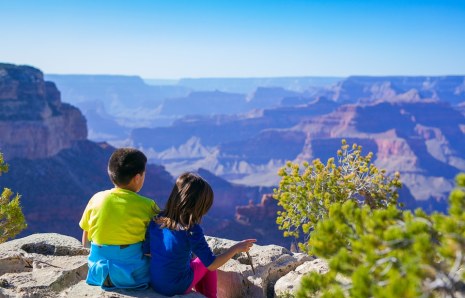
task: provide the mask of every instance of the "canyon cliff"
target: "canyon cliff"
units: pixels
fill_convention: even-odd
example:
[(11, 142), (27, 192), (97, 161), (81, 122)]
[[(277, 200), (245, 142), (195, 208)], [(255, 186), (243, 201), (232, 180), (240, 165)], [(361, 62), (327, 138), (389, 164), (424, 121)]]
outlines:
[(311, 96), (289, 97), (283, 98), (280, 106), (251, 111), (241, 115), (189, 116), (176, 121), (171, 126), (154, 128), (134, 129), (131, 135), (133, 143), (146, 149), (154, 160), (164, 165), (169, 172), (175, 173), (184, 168), (203, 168), (233, 183), (274, 187), (278, 185), (280, 178), (276, 173), (286, 160), (297, 162), (309, 161), (318, 158), (325, 162), (330, 157), (334, 157), (341, 144), (342, 139), (362, 145), (364, 153), (374, 152), (373, 162), (381, 169), (386, 169), (389, 175), (399, 170), (404, 185), (403, 196), (399, 199), (411, 208), (422, 207), (428, 210), (446, 210), (446, 199), (454, 184), (453, 179), (458, 172), (465, 171), (464, 139), (465, 127), (464, 105), (465, 99), (464, 87), (465, 76), (446, 76), (442, 77), (349, 77), (333, 87), (320, 90)]
[[(60, 93), (52, 82), (44, 81), (43, 73), (34, 67), (0, 64), (0, 150), (9, 166), (9, 172), (0, 177), (1, 187), (8, 187), (22, 195), (21, 202), (28, 226), (23, 235), (39, 232), (57, 232), (77, 237), (81, 231), (77, 224), (88, 200), (97, 191), (113, 187), (106, 173), (107, 161), (114, 148), (104, 143), (97, 144), (87, 140), (86, 120), (78, 109), (68, 104), (62, 103)], [(144, 194), (156, 199), (160, 205), (168, 194), (173, 179), (161, 166), (149, 165), (146, 172), (153, 182), (146, 185)]]
[[(0, 64), (0, 150), (9, 166), (9, 172), (0, 176), (0, 186), (9, 188), (21, 195), (21, 202), (28, 226), (21, 236), (42, 232), (55, 232), (79, 238), (82, 231), (77, 224), (90, 197), (96, 192), (113, 187), (107, 175), (107, 162), (115, 148), (104, 142), (96, 143), (86, 139), (86, 120), (78, 109), (68, 104), (62, 103), (60, 93), (52, 82), (44, 81), (42, 72), (32, 67), (7, 64)], [(272, 191), (268, 188), (251, 187), (232, 184), (202, 169), (194, 169), (209, 181), (215, 191), (215, 202), (207, 219), (213, 228), (204, 230), (212, 236), (217, 229), (212, 223), (225, 222), (234, 220), (236, 206), (246, 204), (250, 200), (257, 202), (264, 193)], [(141, 194), (155, 200), (158, 205), (163, 208), (172, 188), (175, 178), (161, 166), (154, 164), (148, 164), (146, 170), (146, 179)], [(247, 233), (236, 233), (234, 239), (247, 238)], [(272, 243), (271, 237), (266, 243)]]
[(64, 149), (69, 148), (76, 142), (87, 138), (86, 120), (78, 109), (68, 104), (62, 103), (60, 93), (53, 82), (44, 81), (43, 74), (40, 70), (27, 66), (17, 66), (9, 64), (0, 64), (0, 150), (9, 158), (28, 158), (33, 159), (50, 157)]
[[(278, 206), (269, 195), (279, 182), (278, 170), (288, 160), (300, 163), (318, 158), (325, 162), (330, 157), (334, 157), (342, 139), (362, 145), (364, 153), (374, 152), (373, 163), (390, 174), (399, 171), (404, 186), (399, 199), (410, 209), (422, 207), (428, 211), (446, 209), (446, 198), (453, 186), (453, 178), (459, 171), (465, 171), (465, 129), (464, 102), (462, 102), (464, 77), (424, 77), (418, 78), (386, 77), (373, 78), (349, 77), (333, 87), (319, 90), (321, 94), (295, 90), (291, 92), (272, 86), (257, 89), (246, 97), (236, 94), (214, 91), (206, 91), (175, 96), (172, 101), (201, 100), (202, 94), (218, 103), (225, 99), (228, 107), (239, 101), (246, 105), (269, 106), (241, 114), (227, 115), (207, 115), (215, 111), (215, 105), (209, 106), (204, 115), (189, 115), (178, 119), (170, 126), (134, 129), (131, 134), (130, 145), (141, 148), (149, 156), (151, 164), (147, 168), (147, 178), (141, 194), (152, 198), (163, 208), (174, 181), (174, 176), (188, 170), (198, 172), (209, 181), (215, 192), (215, 201), (211, 211), (204, 219), (206, 234), (238, 240), (244, 238), (257, 238), (263, 244), (273, 243), (289, 247), (292, 239), (284, 238), (275, 223)], [(10, 172), (0, 176), (0, 183), (21, 194), (24, 209), (29, 226), (23, 235), (40, 232), (56, 232), (79, 237), (80, 230), (77, 223), (88, 200), (93, 193), (112, 187), (106, 173), (106, 163), (114, 148), (106, 143), (97, 143), (86, 140), (86, 122), (78, 109), (62, 102), (60, 93), (52, 82), (44, 81), (42, 72), (32, 67), (2, 64), (0, 68), (0, 148), (10, 166)], [(94, 84), (102, 96), (112, 97), (110, 91), (119, 92), (114, 86), (115, 82), (125, 82), (127, 78), (114, 79), (102, 76), (97, 78), (77, 78)], [(148, 99), (154, 90), (146, 87), (140, 79), (130, 77), (131, 86), (141, 87), (140, 105)], [(107, 119), (106, 125), (114, 131), (122, 127), (113, 119)], [(121, 100), (130, 94), (128, 86), (115, 98)], [(71, 75), (66, 82), (73, 85)], [(104, 83), (100, 88), (94, 80)], [(144, 108), (133, 103), (133, 108)], [(71, 96), (76, 89), (69, 89)]]

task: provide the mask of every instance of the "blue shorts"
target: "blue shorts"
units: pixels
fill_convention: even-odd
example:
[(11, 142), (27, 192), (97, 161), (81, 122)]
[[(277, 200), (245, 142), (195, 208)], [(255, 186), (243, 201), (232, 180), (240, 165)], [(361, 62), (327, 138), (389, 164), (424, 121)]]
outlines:
[[(126, 246), (114, 245), (99, 245), (92, 243), (89, 257), (88, 258), (88, 264), (89, 268), (86, 282), (91, 285), (96, 285), (100, 286), (104, 289), (112, 289), (116, 288), (129, 289), (147, 289), (150, 280), (149, 269), (149, 258), (143, 255), (142, 248), (142, 243), (138, 243)], [(110, 278), (112, 286), (104, 285), (106, 278)]]

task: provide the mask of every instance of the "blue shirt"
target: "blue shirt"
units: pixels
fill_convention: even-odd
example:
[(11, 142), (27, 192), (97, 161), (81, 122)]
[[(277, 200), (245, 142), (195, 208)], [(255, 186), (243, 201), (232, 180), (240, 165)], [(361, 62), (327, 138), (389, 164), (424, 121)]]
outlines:
[(185, 293), (193, 280), (193, 272), (190, 266), (191, 257), (193, 252), (198, 257), (206, 267), (212, 264), (216, 257), (208, 245), (201, 227), (197, 224), (192, 227), (188, 230), (171, 230), (167, 228), (162, 228), (156, 222), (151, 221), (148, 229), (144, 246), (144, 253), (150, 252), (151, 256), (150, 267), (150, 279), (152, 288), (157, 292), (167, 296), (171, 296)]

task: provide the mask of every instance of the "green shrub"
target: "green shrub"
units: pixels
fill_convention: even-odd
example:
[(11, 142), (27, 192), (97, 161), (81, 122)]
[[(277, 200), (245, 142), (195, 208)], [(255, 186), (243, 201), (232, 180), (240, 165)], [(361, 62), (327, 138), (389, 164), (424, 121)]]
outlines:
[(327, 217), (331, 206), (335, 203), (353, 202), (353, 205), (366, 206), (370, 209), (384, 208), (397, 204), (398, 191), (401, 186), (398, 172), (391, 178), (387, 176), (384, 170), (380, 170), (371, 163), (373, 154), (362, 155), (362, 147), (354, 144), (350, 148), (343, 139), (341, 149), (337, 153), (337, 161), (331, 157), (325, 165), (318, 158), (311, 163), (304, 162), (302, 168), (297, 164), (289, 162), (279, 172), (281, 179), (279, 186), (275, 191), (274, 196), (278, 203), (284, 210), (278, 213), (277, 221), (279, 228), (285, 231), (283, 236), (294, 236), (300, 241), (299, 248), (306, 252), (310, 252), (308, 242), (310, 233), (320, 221)]
[[(20, 197), (17, 193), (13, 198), (13, 193), (9, 188), (4, 188), (1, 194), (0, 199), (0, 244), (6, 241), (9, 239), (13, 238), (23, 230), (26, 226), (25, 218), (20, 205)], [(0, 153), (0, 175), (8, 171), (8, 165), (4, 161), (2, 153)]]
[(465, 174), (459, 174), (456, 179), (458, 187), (451, 193), (449, 215), (434, 212), (430, 217), (420, 209), (413, 212), (399, 210), (396, 206), (392, 205), (385, 209), (373, 210), (366, 206), (359, 208), (351, 201), (333, 203), (330, 208), (328, 217), (320, 221), (313, 232), (309, 243), (312, 253), (328, 260), (330, 269), (328, 274), (323, 275), (312, 273), (303, 279), (297, 297), (443, 297), (463, 297), (465, 292), (464, 274), (463, 267), (465, 260)]

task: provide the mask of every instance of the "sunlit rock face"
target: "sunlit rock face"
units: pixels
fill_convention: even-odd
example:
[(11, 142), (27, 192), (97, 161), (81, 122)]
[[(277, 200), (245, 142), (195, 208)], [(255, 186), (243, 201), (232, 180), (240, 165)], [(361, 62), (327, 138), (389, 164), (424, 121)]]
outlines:
[(35, 159), (49, 157), (66, 148), (70, 148), (75, 141), (83, 140), (87, 138), (86, 120), (80, 111), (71, 105), (62, 103), (60, 93), (53, 82), (44, 81), (43, 74), (40, 70), (27, 66), (18, 66), (10, 64), (0, 64), (0, 150), (4, 155), (6, 159), (19, 158)]
[[(85, 281), (87, 273), (87, 257), (89, 250), (82, 247), (79, 241), (75, 238), (54, 233), (41, 233), (0, 244), (0, 297), (92, 297), (124, 298), (134, 297), (161, 298), (166, 297), (157, 293), (151, 288), (138, 291), (121, 289), (109, 291), (104, 291), (100, 287), (87, 285)], [(297, 289), (302, 275), (311, 271), (325, 273), (329, 270), (326, 262), (301, 253), (294, 253), (282, 247), (275, 245), (254, 245), (250, 251), (250, 257), (243, 253), (237, 254), (217, 270), (218, 276), (218, 297), (230, 298), (241, 297), (261, 298), (270, 297), (276, 297), (278, 293), (292, 292)], [(207, 241), (215, 254), (222, 254), (237, 241), (213, 237), (207, 237)], [(198, 293), (192, 292), (185, 295), (177, 295), (172, 297), (186, 298), (205, 297)]]

